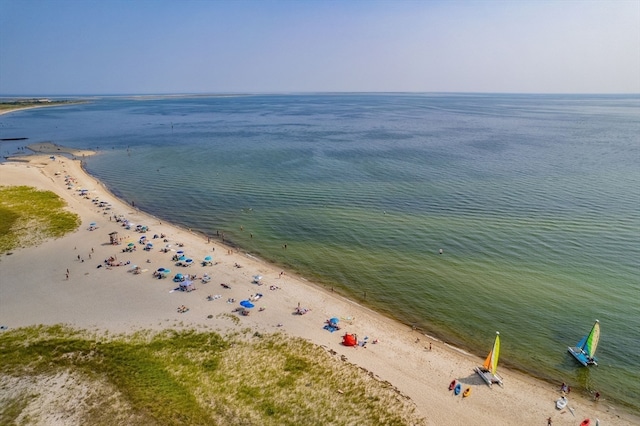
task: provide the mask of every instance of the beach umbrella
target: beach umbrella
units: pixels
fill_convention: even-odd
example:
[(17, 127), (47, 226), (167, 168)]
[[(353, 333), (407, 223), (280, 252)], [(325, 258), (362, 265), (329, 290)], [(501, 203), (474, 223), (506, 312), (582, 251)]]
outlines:
[(165, 271), (165, 268), (162, 267), (157, 269), (158, 272), (162, 272)]
[(248, 300), (244, 300), (240, 302), (240, 305), (245, 308), (249, 309), (254, 308), (255, 305)]
[(186, 260), (186, 256), (183, 255), (179, 257), (178, 260), (180, 261), (184, 261)]
[(176, 254), (180, 255), (184, 254), (184, 251), (182, 250), (180, 250), (176, 252), (178, 253)]
[(192, 259), (188, 258), (184, 260), (184, 263), (189, 264), (190, 264), (194, 261)]
[(128, 244), (128, 247), (133, 247), (135, 244), (132, 242)]
[(336, 317), (334, 317), (329, 320), (330, 324), (335, 325), (337, 325), (339, 323), (339, 319)]
[(212, 261), (212, 257), (211, 256), (207, 256), (203, 259), (208, 262)]
[(260, 275), (254, 275), (253, 278), (254, 282), (257, 282), (261, 280), (262, 278), (262, 276)]
[(161, 273), (165, 274), (165, 275), (170, 273), (172, 271), (169, 269), (163, 269), (165, 270)]

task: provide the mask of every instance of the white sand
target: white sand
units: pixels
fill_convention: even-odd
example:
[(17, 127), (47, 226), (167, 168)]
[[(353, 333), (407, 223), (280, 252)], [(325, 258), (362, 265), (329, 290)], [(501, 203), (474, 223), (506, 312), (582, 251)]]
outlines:
[[(503, 368), (504, 387), (488, 388), (472, 370), (482, 360), (444, 344), (288, 273), (280, 278), (280, 269), (240, 252), (228, 253), (228, 248), (144, 214), (112, 196), (100, 183), (82, 171), (78, 162), (59, 156), (54, 162), (46, 155), (34, 155), (26, 161), (0, 164), (0, 185), (27, 185), (56, 192), (67, 201), (69, 209), (80, 215), (83, 223), (77, 231), (59, 239), (46, 241), (35, 247), (17, 250), (0, 258), (0, 324), (12, 328), (41, 324), (68, 324), (80, 328), (109, 330), (117, 333), (145, 329), (188, 327), (221, 331), (250, 327), (261, 332), (280, 331), (307, 339), (345, 356), (347, 360), (372, 372), (382, 380), (388, 381), (413, 400), (422, 416), (432, 425), (546, 425), (546, 418), (551, 417), (554, 425), (577, 425), (585, 418), (600, 419), (600, 425), (625, 425), (640, 424), (639, 420), (609, 404), (605, 394), (598, 403), (572, 393), (569, 398), (575, 417), (567, 410), (556, 410), (555, 401), (559, 396), (558, 387)], [(124, 229), (121, 224), (108, 219), (112, 214), (121, 214), (136, 224), (150, 226), (147, 238), (165, 233), (175, 251), (181, 249), (197, 263), (188, 268), (176, 266), (171, 257), (176, 252), (160, 253), (165, 244), (161, 239), (152, 240), (154, 248), (147, 253), (137, 242), (142, 234)], [(170, 279), (178, 272), (213, 276), (210, 283), (195, 282), (197, 290), (192, 292), (171, 291), (178, 285)], [(346, 331), (380, 342), (361, 349), (341, 346), (341, 335)], [(248, 317), (232, 313), (239, 301), (257, 293), (264, 294)], [(454, 377), (473, 388), (470, 398), (454, 397), (447, 387)], [(323, 330), (325, 319), (339, 316), (342, 330), (333, 333)], [(109, 269), (97, 266), (110, 256), (132, 264)], [(109, 245), (109, 234), (113, 230), (126, 239), (124, 245)], [(160, 267), (171, 268), (168, 279), (154, 279), (151, 273)], [(139, 249), (132, 253), (122, 253), (127, 241), (134, 241)], [(65, 184), (65, 175), (73, 176), (78, 184), (70, 190)], [(298, 304), (312, 310), (303, 316), (293, 314)], [(216, 264), (204, 267), (199, 263), (209, 254)], [(98, 207), (93, 198), (112, 204), (110, 210)], [(136, 264), (146, 271), (137, 275), (127, 271)], [(263, 286), (251, 283), (255, 274), (263, 275)], [(186, 305), (190, 310), (183, 314), (176, 312), (179, 305)], [(90, 190), (87, 198), (79, 195), (80, 187)], [(90, 222), (98, 223), (98, 230), (88, 231)], [(222, 296), (214, 301), (207, 301), (207, 295)], [(230, 319), (231, 314), (240, 318), (238, 325)], [(236, 304), (227, 303), (228, 298), (236, 298)], [(221, 283), (229, 284), (230, 289), (222, 288)], [(70, 272), (69, 280), (65, 276), (67, 268)]]

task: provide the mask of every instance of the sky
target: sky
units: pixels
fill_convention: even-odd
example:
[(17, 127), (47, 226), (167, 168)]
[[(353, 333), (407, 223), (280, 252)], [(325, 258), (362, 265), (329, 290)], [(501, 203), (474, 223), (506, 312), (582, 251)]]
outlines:
[(640, 94), (640, 0), (473, 1), (405, 0), (382, 1), (338, 0), (181, 0), (0, 0), (0, 95), (74, 95), (107, 94), (361, 92), (578, 93)]

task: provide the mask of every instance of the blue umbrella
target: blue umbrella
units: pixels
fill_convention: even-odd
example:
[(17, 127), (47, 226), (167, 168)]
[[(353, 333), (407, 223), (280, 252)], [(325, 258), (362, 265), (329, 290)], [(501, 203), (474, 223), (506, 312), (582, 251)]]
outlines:
[(329, 320), (329, 322), (333, 325), (337, 325), (339, 323), (339, 319), (336, 317), (334, 317)]
[(180, 250), (176, 252), (179, 256), (180, 255), (184, 254), (184, 251), (182, 250)]
[(162, 272), (165, 271), (165, 268), (162, 267), (157, 269), (158, 272)]
[(240, 302), (240, 305), (245, 308), (252, 309), (250, 308), (254, 308), (255, 305), (253, 304), (248, 300), (244, 300)]
[(212, 260), (212, 257), (211, 256), (207, 256), (203, 259), (208, 262)]

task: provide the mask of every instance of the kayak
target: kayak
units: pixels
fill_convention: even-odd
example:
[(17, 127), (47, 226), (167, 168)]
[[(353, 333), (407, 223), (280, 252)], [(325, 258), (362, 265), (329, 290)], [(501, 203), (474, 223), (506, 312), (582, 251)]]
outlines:
[(454, 389), (454, 395), (459, 395), (461, 391), (461, 384), (459, 383), (457, 384), (456, 385)]
[(471, 387), (467, 387), (463, 393), (463, 397), (467, 397), (470, 396), (471, 392)]
[(455, 378), (451, 383), (450, 382), (449, 389), (450, 391), (453, 390), (456, 385), (457, 381)]
[(589, 426), (590, 424), (590, 419), (586, 418), (588, 419), (584, 419), (580, 424), (580, 426)]

